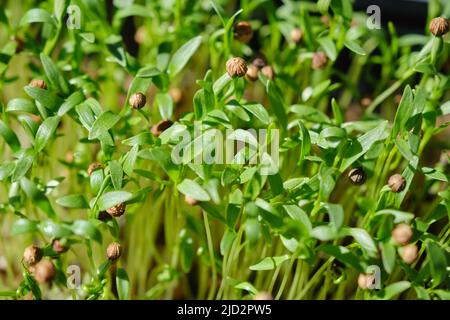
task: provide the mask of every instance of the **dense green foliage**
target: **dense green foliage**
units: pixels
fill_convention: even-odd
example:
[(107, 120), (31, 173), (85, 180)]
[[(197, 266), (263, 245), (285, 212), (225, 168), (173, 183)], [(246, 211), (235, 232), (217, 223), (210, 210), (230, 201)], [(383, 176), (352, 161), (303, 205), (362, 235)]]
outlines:
[[(449, 188), (450, 34), (434, 37), (427, 28), (422, 34), (398, 35), (394, 24), (376, 30), (366, 28), (367, 13), (353, 12), (351, 0), (285, 1), (279, 6), (268, 0), (150, 0), (106, 2), (94, 0), (5, 1), (0, 8), (0, 145), (0, 296), (5, 298), (90, 299), (251, 299), (259, 293), (268, 292), (277, 299), (449, 299), (450, 192)], [(248, 146), (237, 156), (245, 162), (204, 164), (191, 161), (197, 154), (185, 155), (179, 165), (171, 157), (180, 131), (193, 133), (195, 122), (221, 132), (235, 128), (233, 140), (249, 140), (247, 129), (278, 129), (280, 134), (279, 173), (264, 175), (261, 164), (250, 164)], [(271, 67), (259, 70), (255, 79), (228, 76), (226, 62), (233, 57), (242, 57), (249, 66), (260, 54)], [(436, 17), (450, 17), (449, 1), (430, 0), (427, 22)], [(364, 280), (375, 266), (380, 272), (379, 290), (366, 290)], [(237, 34), (236, 23), (249, 20), (253, 31), (249, 42)], [(24, 249), (33, 244), (43, 256), (37, 265)], [(80, 266), (80, 287), (71, 287), (76, 280), (76, 266)], [(145, 106), (139, 109), (142, 97), (132, 96), (139, 91), (146, 96)]]

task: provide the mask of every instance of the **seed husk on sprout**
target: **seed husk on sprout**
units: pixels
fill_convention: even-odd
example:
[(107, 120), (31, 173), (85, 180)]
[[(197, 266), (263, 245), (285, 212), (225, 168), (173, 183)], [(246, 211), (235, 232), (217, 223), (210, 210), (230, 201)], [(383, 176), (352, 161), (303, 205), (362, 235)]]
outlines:
[(399, 174), (395, 174), (391, 176), (388, 181), (388, 186), (390, 187), (391, 191), (397, 193), (403, 191), (406, 185), (406, 182), (404, 178)]
[(125, 212), (126, 208), (126, 204), (125, 203), (121, 203), (119, 204), (107, 209), (106, 211), (110, 216), (114, 217), (118, 217), (122, 216)]
[(226, 69), (229, 76), (233, 78), (246, 76), (245, 75), (247, 71), (247, 65), (244, 59), (243, 59), (239, 57), (234, 57), (230, 59), (229, 59), (226, 64)]
[(146, 102), (146, 97), (143, 93), (139, 92), (135, 92), (137, 93), (132, 94), (129, 100), (129, 104), (135, 109), (140, 109), (145, 106)]
[(44, 80), (38, 79), (33, 79), (29, 84), (30, 87), (33, 87), (43, 89), (47, 89), (47, 86)]
[(356, 185), (361, 185), (365, 182), (367, 177), (362, 167), (351, 169), (348, 175), (349, 178), (352, 183)]
[(429, 29), (432, 34), (437, 37), (440, 37), (444, 35), (450, 31), (450, 21), (447, 19), (443, 17), (439, 17), (432, 19), (430, 22)]
[(42, 251), (38, 246), (34, 245), (30, 245), (24, 250), (23, 259), (26, 264), (30, 266), (33, 265), (34, 265), (40, 261), (42, 257)]
[(119, 243), (113, 242), (108, 245), (106, 252), (107, 258), (112, 261), (116, 261), (121, 256), (122, 250), (121, 246)]
[(406, 245), (411, 239), (413, 235), (413, 233), (412, 229), (408, 224), (402, 223), (397, 225), (396, 225), (394, 229), (392, 231), (392, 237), (395, 242), (396, 243), (400, 245)]
[(246, 21), (241, 21), (236, 24), (234, 28), (234, 37), (239, 41), (244, 43), (248, 43), (251, 39), (253, 35), (253, 31), (250, 23)]
[(34, 266), (34, 276), (37, 282), (41, 284), (50, 283), (54, 278), (56, 274), (56, 269), (51, 261), (44, 259), (46, 260), (42, 260)]

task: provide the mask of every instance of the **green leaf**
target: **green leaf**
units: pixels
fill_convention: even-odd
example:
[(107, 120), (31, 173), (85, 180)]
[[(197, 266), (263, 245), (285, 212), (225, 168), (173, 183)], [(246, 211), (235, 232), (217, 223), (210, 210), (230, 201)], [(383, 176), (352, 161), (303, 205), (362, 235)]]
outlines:
[(391, 137), (395, 138), (398, 134), (404, 128), (407, 121), (412, 115), (414, 111), (413, 104), (413, 96), (412, 91), (409, 85), (405, 87), (402, 98), (398, 107), (395, 117), (393, 127), (391, 133)]
[(387, 215), (393, 215), (394, 217), (394, 223), (407, 222), (411, 221), (414, 217), (414, 214), (402, 211), (391, 209), (386, 209), (378, 211), (374, 214), (374, 216)]
[(102, 236), (100, 232), (97, 228), (92, 222), (85, 220), (75, 220), (71, 226), (71, 231), (72, 229), (73, 233), (79, 236), (89, 239), (91, 239), (99, 243), (103, 242), (102, 241)]
[(12, 175), (12, 180), (13, 182), (17, 181), (22, 178), (26, 174), (33, 164), (35, 158), (35, 154), (33, 150), (31, 149), (25, 149), (18, 160), (15, 168)]
[(282, 255), (284, 256), (267, 257), (262, 260), (256, 264), (253, 265), (248, 268), (251, 270), (259, 271), (264, 270), (272, 270), (279, 266), (280, 265), (285, 261), (289, 259), (289, 255)]
[(35, 151), (38, 152), (42, 151), (49, 142), (57, 128), (60, 121), (60, 117), (58, 116), (54, 116), (48, 118), (44, 120), (44, 122), (40, 125), (35, 137), (35, 144), (34, 142)]
[(132, 195), (131, 193), (124, 191), (112, 191), (107, 193), (106, 193), (101, 196), (98, 201), (98, 206), (100, 211), (103, 211), (117, 205), (125, 202), (131, 199)]
[(171, 77), (173, 77), (182, 70), (192, 56), (197, 50), (200, 45), (202, 40), (202, 36), (198, 36), (193, 38), (186, 43), (175, 52), (170, 61), (168, 66), (168, 70), (167, 70)]
[(84, 196), (80, 194), (71, 194), (73, 195), (69, 195), (61, 197), (57, 199), (56, 198), (56, 203), (64, 207), (69, 208), (73, 208), (88, 209), (89, 207), (88, 203)]
[(36, 222), (26, 219), (20, 219), (13, 223), (10, 231), (11, 235), (15, 235), (34, 232), (38, 230)]
[(134, 145), (131, 150), (127, 153), (125, 159), (123, 163), (123, 171), (130, 177), (132, 176), (135, 164), (136, 161), (139, 148), (139, 145)]
[(68, 225), (55, 223), (54, 221), (50, 220), (44, 220), (46, 221), (41, 221), (38, 226), (39, 230), (46, 236), (52, 238), (60, 238), (67, 237), (71, 236), (73, 232), (72, 230)]
[(158, 93), (155, 99), (162, 119), (169, 119), (172, 117), (173, 109), (173, 102), (171, 97), (169, 93)]
[(13, 130), (11, 130), (7, 124), (1, 120), (0, 121), (0, 133), (4, 139), (6, 143), (10, 146), (13, 151), (16, 152), (20, 150), (21, 146), (19, 141), (16, 135)]
[(130, 297), (130, 285), (128, 276), (126, 270), (122, 268), (118, 268), (117, 271), (116, 280), (117, 292), (120, 300), (128, 300)]
[(27, 87), (24, 87), (25, 92), (32, 98), (40, 103), (41, 105), (50, 110), (54, 110), (58, 109), (61, 104), (62, 104), (63, 100), (57, 96), (51, 93), (50, 91), (35, 87), (25, 86)]
[(345, 228), (345, 233), (353, 237), (358, 243), (368, 254), (372, 256), (376, 256), (377, 254), (377, 248), (373, 240), (366, 230), (359, 228)]
[(284, 101), (283, 101), (281, 92), (280, 91), (276, 86), (273, 81), (269, 80), (268, 82), (267, 80), (267, 85), (266, 90), (268, 94), (271, 108), (272, 110), (275, 114), (282, 127), (285, 128), (287, 127), (287, 118)]
[(367, 54), (363, 48), (355, 41), (348, 39), (346, 39), (344, 43), (345, 47), (346, 47), (351, 51), (359, 55), (363, 55), (363, 56), (367, 55)]
[(56, 22), (55, 20), (50, 13), (42, 9), (36, 8), (35, 8), (26, 12), (24, 16), (22, 18), (19, 23), (21, 26), (32, 23), (45, 23), (49, 24), (54, 27), (56, 27)]
[(184, 229), (181, 233), (180, 242), (180, 262), (182, 269), (185, 273), (189, 272), (192, 266), (194, 255), (194, 250), (193, 241), (192, 237), (188, 236), (185, 230)]
[(103, 113), (95, 120), (89, 133), (89, 139), (91, 140), (95, 139), (108, 132), (108, 130), (112, 128), (120, 119), (120, 116), (119, 116), (115, 114), (110, 111), (107, 111)]
[(337, 204), (332, 204), (328, 203), (324, 206), (328, 213), (330, 218), (330, 225), (337, 231), (342, 227), (344, 220), (344, 212), (342, 206)]
[(38, 111), (35, 105), (32, 101), (25, 99), (21, 98), (17, 98), (9, 101), (7, 105), (6, 111), (9, 112), (25, 112), (33, 114), (38, 114)]
[(394, 283), (381, 290), (377, 295), (380, 298), (384, 300), (389, 300), (393, 298), (411, 287), (411, 283), (407, 281), (400, 281), (395, 283)]
[(382, 256), (382, 260), (384, 268), (389, 275), (393, 270), (395, 266), (396, 258), (396, 252), (395, 248), (391, 243), (387, 242), (383, 243), (382, 242), (381, 252)]
[(317, 40), (322, 47), (325, 52), (329, 58), (333, 61), (335, 61), (337, 57), (337, 50), (335, 45), (333, 41), (330, 37), (324, 37)]
[(53, 87), (58, 89), (61, 93), (68, 94), (69, 92), (69, 88), (67, 83), (65, 79), (57, 68), (53, 62), (45, 53), (41, 53), (40, 56), (41, 61), (46, 74), (48, 79), (49, 79), (50, 83)]
[(73, 93), (64, 101), (64, 102), (59, 109), (57, 115), (61, 117), (75, 107), (84, 101), (85, 98), (83, 93), (81, 91), (77, 91)]
[(430, 268), (431, 274), (433, 278), (433, 287), (437, 286), (444, 281), (447, 277), (447, 268), (448, 266), (445, 252), (439, 245), (432, 241), (428, 241), (426, 246), (428, 257), (430, 264)]
[(266, 109), (260, 104), (245, 104), (240, 106), (252, 114), (257, 118), (264, 124), (268, 125), (270, 122), (270, 118), (268, 113)]
[(242, 282), (234, 286), (235, 289), (243, 290), (247, 291), (252, 294), (255, 295), (259, 292), (258, 291), (251, 283), (247, 282)]
[(184, 179), (181, 183), (177, 185), (177, 188), (181, 193), (199, 201), (209, 201), (210, 197), (208, 193), (206, 192), (204, 188), (194, 181), (189, 179)]
[(229, 228), (227, 228), (221, 240), (220, 245), (220, 251), (223, 257), (224, 256), (231, 250), (232, 245), (235, 240), (237, 236), (236, 232), (233, 230)]
[(351, 145), (347, 148), (344, 154), (344, 158), (340, 166), (340, 171), (342, 172), (344, 171), (369, 150), (372, 145), (377, 141), (381, 140), (385, 138), (384, 134), (387, 126), (387, 121), (382, 121), (378, 126), (361, 136), (357, 139), (352, 141)]
[(109, 164), (110, 171), (111, 175), (111, 180), (115, 189), (117, 190), (121, 189), (122, 185), (123, 175), (123, 171), (122, 167), (118, 161), (116, 160), (111, 160)]
[(300, 130), (299, 130), (301, 142), (300, 153), (300, 154), (298, 162), (299, 167), (303, 161), (304, 161), (305, 157), (309, 155), (311, 150), (311, 139), (309, 133), (309, 132), (301, 120), (298, 120), (298, 123)]
[(365, 272), (365, 265), (361, 262), (359, 258), (352, 253), (350, 251), (348, 248), (341, 246), (337, 246), (329, 244), (325, 244), (318, 247), (318, 250), (326, 253), (334, 257), (343, 263), (361, 272)]

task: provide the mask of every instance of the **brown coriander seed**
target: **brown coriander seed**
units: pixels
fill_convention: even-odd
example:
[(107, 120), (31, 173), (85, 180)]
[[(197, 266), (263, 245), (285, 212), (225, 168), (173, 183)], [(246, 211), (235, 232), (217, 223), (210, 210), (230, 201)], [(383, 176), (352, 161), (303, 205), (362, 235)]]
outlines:
[(197, 205), (201, 202), (187, 195), (185, 197), (185, 201), (188, 205), (193, 206)]
[(363, 185), (366, 180), (367, 176), (362, 167), (358, 167), (351, 170), (350, 171), (348, 175), (349, 178), (352, 183), (356, 185)]
[(273, 69), (270, 65), (266, 65), (268, 66), (264, 66), (261, 70), (261, 73), (268, 78), (272, 80), (273, 78), (274, 80), (275, 74)]
[(416, 260), (418, 253), (418, 247), (414, 244), (409, 244), (401, 248), (400, 249), (400, 256), (405, 263), (407, 264), (411, 264)]
[(116, 261), (121, 256), (122, 250), (121, 246), (119, 243), (113, 242), (108, 245), (106, 252), (107, 258), (112, 261)]
[(103, 165), (97, 162), (94, 162), (90, 164), (87, 170), (88, 176), (91, 176), (93, 172), (99, 169), (103, 168)]
[(51, 282), (54, 278), (56, 274), (56, 270), (52, 262), (48, 260), (43, 260), (41, 261), (35, 265), (34, 270), (34, 276), (37, 282), (41, 284), (43, 284)]
[(447, 19), (443, 17), (438, 17), (431, 20), (429, 25), (429, 29), (431, 33), (435, 36), (440, 37), (444, 35), (450, 31), (450, 21)]
[(367, 108), (373, 101), (370, 97), (365, 97), (361, 99), (360, 104), (363, 108)]
[(169, 95), (170, 95), (172, 99), (175, 104), (179, 104), (182, 100), (183, 96), (183, 93), (181, 89), (177, 87), (174, 87), (169, 90)]
[(38, 246), (34, 245), (29, 245), (24, 251), (23, 255), (23, 259), (26, 264), (30, 266), (34, 265), (39, 262), (42, 258), (42, 251)]
[(250, 81), (256, 81), (258, 78), (258, 68), (253, 65), (249, 65), (246, 74), (246, 78)]
[(64, 242), (58, 239), (54, 239), (52, 242), (52, 247), (53, 251), (54, 251), (59, 254), (66, 252), (69, 248), (63, 243)]
[(135, 109), (140, 109), (145, 106), (146, 102), (146, 97), (143, 93), (139, 92), (135, 92), (137, 93), (132, 94), (129, 100), (129, 104)]
[(125, 212), (126, 208), (126, 204), (125, 203), (121, 203), (119, 204), (107, 209), (106, 211), (110, 216), (114, 217), (118, 217), (122, 216)]
[(388, 180), (388, 186), (390, 187), (391, 191), (397, 193), (403, 191), (406, 185), (406, 182), (404, 178), (399, 174), (393, 174)]
[(411, 239), (413, 235), (413, 231), (411, 227), (407, 224), (403, 223), (397, 224), (391, 233), (392, 237), (395, 242), (396, 243), (400, 245), (404, 245), (408, 244)]
[(155, 136), (157, 137), (163, 132), (170, 127), (173, 123), (171, 120), (161, 120), (161, 121), (151, 127), (151, 133)]
[(321, 51), (314, 53), (312, 60), (312, 67), (315, 71), (316, 70), (324, 69), (327, 64), (328, 60), (328, 59), (325, 53)]
[(273, 300), (273, 296), (268, 292), (262, 291), (260, 292), (259, 292), (254, 296), (253, 300)]
[(331, 26), (330, 25), (330, 21), (328, 16), (324, 15), (320, 17), (321, 22), (327, 27)]
[(295, 28), (290, 31), (290, 37), (293, 42), (297, 44), (301, 42), (303, 38), (303, 32), (302, 30), (298, 28)]
[(226, 62), (226, 69), (229, 76), (233, 78), (239, 77), (243, 77), (246, 74), (247, 70), (247, 65), (244, 59), (243, 59), (239, 57), (233, 57)]
[(31, 87), (39, 88), (44, 90), (47, 89), (47, 86), (44, 80), (38, 79), (33, 79), (29, 84), (30, 88)]
[(372, 274), (360, 273), (362, 274), (359, 274), (357, 282), (358, 282), (359, 289), (360, 288), (364, 290), (371, 288), (375, 281), (375, 276)]
[(263, 56), (258, 56), (253, 59), (252, 64), (254, 66), (259, 70), (260, 69), (267, 65), (266, 61)]
[(250, 23), (246, 21), (241, 21), (236, 24), (234, 28), (234, 37), (239, 41), (244, 43), (248, 43), (251, 39), (253, 35), (253, 31)]

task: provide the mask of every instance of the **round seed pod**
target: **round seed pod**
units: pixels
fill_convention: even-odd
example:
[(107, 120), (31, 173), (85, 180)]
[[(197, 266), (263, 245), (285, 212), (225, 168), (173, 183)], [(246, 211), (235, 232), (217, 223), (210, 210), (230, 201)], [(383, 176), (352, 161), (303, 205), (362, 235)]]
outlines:
[(66, 252), (69, 248), (63, 243), (63, 241), (56, 239), (55, 238), (52, 242), (52, 247), (53, 251), (54, 251), (59, 254)]
[(303, 32), (302, 30), (298, 28), (293, 28), (290, 33), (290, 37), (293, 42), (297, 44), (301, 42), (303, 38)]
[(88, 175), (91, 176), (92, 174), (95, 170), (103, 168), (103, 165), (97, 162), (94, 162), (90, 164), (87, 170)]
[(367, 108), (372, 102), (373, 100), (369, 97), (365, 97), (361, 99), (360, 103), (363, 108)]
[(258, 292), (254, 297), (253, 300), (273, 300), (273, 296), (269, 293), (264, 291), (260, 291), (262, 292)]
[(450, 31), (450, 24), (449, 20), (443, 17), (439, 17), (432, 19), (430, 22), (429, 29), (431, 33), (435, 36), (440, 37), (444, 35)]
[(52, 262), (48, 260), (43, 260), (41, 261), (35, 265), (34, 270), (34, 276), (37, 282), (41, 284), (43, 284), (51, 282), (54, 278), (56, 274), (56, 270)]
[(110, 244), (109, 244), (106, 251), (107, 258), (112, 261), (116, 261), (121, 256), (122, 250), (121, 245), (118, 243), (114, 242)]
[(253, 31), (250, 23), (246, 21), (242, 21), (238, 23), (237, 23), (234, 28), (234, 37), (239, 41), (244, 43), (248, 43), (251, 39), (253, 35)]
[(161, 121), (151, 127), (151, 133), (155, 136), (157, 137), (163, 132), (170, 127), (173, 123), (171, 120), (161, 120)]
[(407, 224), (403, 223), (396, 225), (391, 234), (393, 239), (397, 244), (402, 245), (406, 245), (411, 239), (413, 235), (413, 231), (411, 227)]
[(312, 60), (312, 67), (314, 70), (318, 70), (323, 69), (326, 67), (328, 60), (328, 59), (325, 53), (321, 51), (314, 53)]
[(188, 205), (193, 206), (197, 205), (201, 202), (191, 197), (186, 195), (185, 197), (185, 201)]
[(412, 244), (408, 244), (400, 249), (400, 256), (405, 263), (407, 264), (411, 264), (416, 260), (418, 252), (418, 248), (416, 245)]
[(226, 69), (229, 76), (233, 78), (237, 77), (241, 77), (245, 75), (247, 71), (247, 65), (244, 59), (243, 59), (239, 57), (234, 57), (230, 59), (229, 59), (226, 64)]
[(42, 258), (42, 251), (38, 246), (34, 245), (29, 245), (24, 251), (23, 255), (23, 259), (26, 264), (30, 266), (34, 265), (39, 262)]
[(29, 84), (30, 87), (33, 87), (43, 89), (47, 89), (47, 86), (44, 80), (38, 79), (33, 79)]
[(358, 277), (358, 287), (364, 290), (368, 289), (373, 285), (375, 281), (375, 277), (373, 274), (369, 274), (361, 273)]
[(267, 65), (265, 58), (261, 55), (256, 57), (255, 57), (252, 62), (252, 65), (256, 67), (258, 70), (262, 68)]
[(182, 100), (183, 96), (183, 93), (181, 89), (177, 87), (174, 87), (169, 90), (169, 93), (172, 99), (175, 104), (179, 104)]
[(146, 102), (146, 97), (143, 93), (139, 92), (135, 92), (137, 93), (132, 94), (129, 100), (129, 104), (135, 109), (140, 109), (145, 106)]
[(102, 211), (100, 212), (99, 212), (98, 216), (98, 220), (102, 221), (104, 222), (109, 220), (112, 219), (111, 215), (109, 215), (106, 211)]
[(261, 70), (261, 73), (268, 78), (272, 80), (273, 78), (274, 80), (275, 74), (273, 69), (270, 65), (266, 65), (268, 66), (264, 66)]
[(327, 27), (331, 26), (330, 25), (329, 17), (325, 15), (324, 15), (320, 17), (321, 22)]
[(406, 182), (404, 178), (399, 174), (394, 174), (389, 178), (388, 182), (389, 188), (390, 186), (391, 191), (397, 193), (403, 191), (406, 185)]
[(366, 180), (367, 176), (364, 171), (362, 167), (351, 169), (348, 175), (349, 178), (352, 183), (356, 185), (363, 185)]
[(258, 78), (258, 68), (253, 65), (250, 65), (248, 68), (246, 75), (246, 78), (250, 81), (256, 81)]
[(110, 216), (114, 217), (118, 217), (122, 216), (125, 212), (126, 208), (126, 204), (125, 203), (121, 203), (117, 205), (107, 209), (106, 211)]

